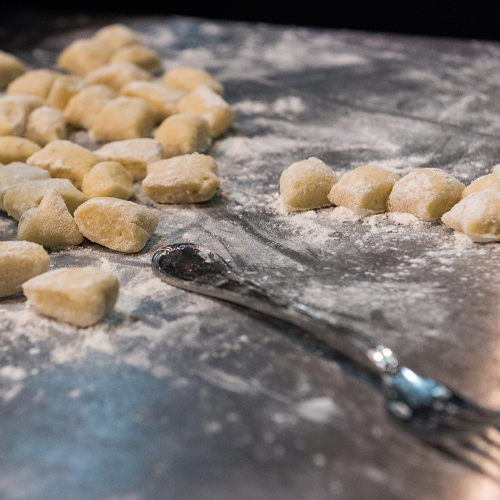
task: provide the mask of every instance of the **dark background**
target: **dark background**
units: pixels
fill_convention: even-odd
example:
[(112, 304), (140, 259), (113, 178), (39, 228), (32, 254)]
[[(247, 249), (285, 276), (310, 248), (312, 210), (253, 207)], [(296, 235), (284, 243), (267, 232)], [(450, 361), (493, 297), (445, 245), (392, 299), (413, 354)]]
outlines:
[(13, 0), (3, 0), (0, 10), (0, 44), (15, 31), (43, 31), (55, 15), (67, 15), (74, 18), (86, 14), (111, 17), (134, 15), (179, 15), (209, 18), (298, 25), (436, 36), (500, 40), (500, 0), (495, 2), (482, 0), (471, 2), (460, 2), (448, 0), (395, 1), (385, 0), (372, 1), (366, 0), (350, 0), (326, 2), (322, 0), (281, 1), (277, 0), (237, 0), (233, 1), (207, 0), (201, 3), (178, 0), (164, 0), (160, 2), (149, 0), (70, 0), (64, 4), (57, 1)]

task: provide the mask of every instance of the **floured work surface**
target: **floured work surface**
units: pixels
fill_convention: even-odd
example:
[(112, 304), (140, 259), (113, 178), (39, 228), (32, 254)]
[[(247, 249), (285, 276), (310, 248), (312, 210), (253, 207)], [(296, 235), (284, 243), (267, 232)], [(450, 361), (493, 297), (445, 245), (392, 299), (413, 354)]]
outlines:
[[(485, 405), (500, 406), (499, 360), (500, 350), (500, 244), (478, 245), (440, 224), (423, 223), (405, 214), (379, 215), (359, 221), (343, 208), (285, 215), (277, 202), (280, 173), (293, 162), (316, 155), (339, 173), (370, 162), (402, 174), (419, 167), (440, 167), (466, 183), (491, 171), (500, 160), (499, 45), (390, 36), (158, 18), (125, 20), (133, 28), (147, 35), (146, 44), (160, 52), (167, 68), (179, 65), (205, 68), (226, 85), (226, 97), (236, 112), (235, 127), (209, 150), (219, 163), (222, 192), (206, 204), (183, 206), (155, 205), (139, 193), (140, 201), (155, 209), (161, 220), (156, 233), (141, 254), (123, 255), (90, 244), (51, 252), (52, 267), (94, 265), (115, 273), (122, 285), (115, 312), (102, 324), (81, 330), (35, 315), (22, 297), (0, 300), (0, 498), (7, 499), (147, 500), (152, 499), (263, 499), (493, 499), (500, 498), (499, 486), (439, 454), (392, 425), (385, 417), (380, 394), (330, 355), (322, 354), (295, 329), (252, 313), (167, 286), (151, 274), (151, 254), (165, 244), (189, 240), (231, 257), (239, 269), (276, 292), (327, 312), (339, 310), (376, 321), (381, 340), (396, 351), (403, 362), (421, 374), (445, 381)], [(98, 26), (89, 22), (89, 27), (48, 36), (36, 46), (14, 52), (35, 67), (54, 65), (57, 53), (73, 39), (91, 35)], [(16, 222), (0, 215), (0, 239), (16, 239)]]

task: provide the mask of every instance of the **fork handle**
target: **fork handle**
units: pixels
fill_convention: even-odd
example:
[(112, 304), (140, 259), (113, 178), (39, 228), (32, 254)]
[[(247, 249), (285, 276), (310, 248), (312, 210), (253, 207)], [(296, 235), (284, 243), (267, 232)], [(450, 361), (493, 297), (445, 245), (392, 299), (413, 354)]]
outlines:
[(346, 314), (338, 313), (326, 316), (302, 304), (295, 302), (289, 302), (274, 296), (265, 289), (235, 272), (229, 272), (224, 280), (209, 285), (184, 283), (183, 288), (234, 303), (288, 322), (305, 330), (315, 338), (359, 363), (378, 375), (393, 374), (399, 370), (399, 364), (391, 349), (386, 347), (376, 339), (363, 332), (359, 327), (360, 322), (368, 329), (370, 324)]

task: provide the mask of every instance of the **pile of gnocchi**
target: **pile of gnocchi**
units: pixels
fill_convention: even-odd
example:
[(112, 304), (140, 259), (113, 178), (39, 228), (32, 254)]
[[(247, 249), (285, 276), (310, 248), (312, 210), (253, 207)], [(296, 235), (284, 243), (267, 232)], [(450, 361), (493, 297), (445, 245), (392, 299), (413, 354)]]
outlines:
[(494, 172), (479, 178), (466, 187), (463, 183), (444, 171), (436, 168), (422, 168), (412, 172), (400, 179), (398, 175), (382, 167), (371, 165), (361, 166), (345, 174), (340, 180), (332, 169), (319, 159), (313, 157), (306, 160), (294, 163), (282, 172), (280, 183), (281, 197), (286, 207), (291, 211), (309, 210), (334, 205), (348, 208), (363, 217), (388, 211), (409, 213), (421, 220), (430, 222), (441, 220), (447, 226), (464, 233), (475, 242), (489, 242), (500, 241), (500, 173)]
[[(57, 58), (58, 70), (40, 69), (29, 70), (21, 60), (0, 50), (0, 89), (6, 89), (0, 99), (0, 209), (18, 222), (17, 242), (0, 242), (0, 298), (23, 291), (34, 308), (47, 316), (79, 326), (95, 324), (112, 309), (118, 295), (118, 280), (97, 268), (72, 268), (49, 271), (50, 257), (44, 248), (79, 245), (85, 239), (118, 252), (135, 253), (142, 250), (158, 225), (158, 217), (151, 209), (130, 200), (135, 194), (134, 183), (141, 182), (144, 194), (159, 203), (199, 203), (211, 199), (220, 188), (217, 163), (203, 152), (233, 124), (233, 111), (223, 97), (223, 86), (207, 72), (195, 68), (177, 67), (163, 73), (162, 61), (155, 51), (141, 44), (141, 36), (124, 25), (117, 24), (102, 28), (91, 38), (73, 41)], [(92, 151), (68, 139), (77, 130), (85, 130), (101, 147)]]

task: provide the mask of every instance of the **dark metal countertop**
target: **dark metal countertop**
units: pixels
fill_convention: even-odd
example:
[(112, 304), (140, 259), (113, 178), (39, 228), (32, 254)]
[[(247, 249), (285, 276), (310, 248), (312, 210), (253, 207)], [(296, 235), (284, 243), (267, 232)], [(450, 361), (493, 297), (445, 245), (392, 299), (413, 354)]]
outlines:
[[(328, 352), (283, 323), (169, 287), (153, 276), (149, 266), (153, 251), (170, 242), (193, 241), (215, 249), (251, 277), (277, 292), (327, 312), (341, 310), (376, 322), (381, 340), (397, 352), (403, 362), (420, 373), (446, 382), (485, 405), (500, 406), (500, 246), (474, 244), (440, 224), (419, 223), (402, 216), (379, 216), (359, 220), (340, 208), (287, 216), (277, 202), (280, 172), (293, 162), (315, 155), (340, 172), (370, 162), (404, 174), (418, 167), (441, 167), (466, 182), (491, 171), (500, 160), (500, 48), (499, 44), (216, 22), (177, 18), (129, 18), (124, 21), (145, 35), (146, 43), (160, 52), (167, 68), (176, 65), (203, 67), (225, 82), (227, 100), (236, 108), (235, 127), (210, 150), (219, 164), (223, 190), (210, 202), (196, 206), (162, 206), (151, 203), (138, 191), (137, 197), (160, 215), (159, 229), (139, 255), (122, 255), (88, 243), (74, 249), (52, 249), (52, 267), (97, 265), (116, 273), (122, 289), (115, 311), (103, 324), (80, 330), (36, 315), (21, 297), (0, 300), (0, 499), (5, 500), (234, 500), (281, 499), (334, 500), (475, 500), (500, 498), (500, 486), (403, 433), (386, 419), (377, 387), (334, 353)], [(68, 19), (58, 21), (41, 39), (15, 37), (9, 47), (33, 66), (53, 66), (58, 52), (71, 40), (88, 35), (105, 23), (81, 18), (75, 30)], [(0, 214), (0, 239), (16, 239), (16, 223)]]

